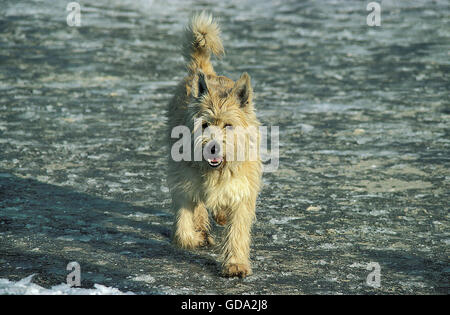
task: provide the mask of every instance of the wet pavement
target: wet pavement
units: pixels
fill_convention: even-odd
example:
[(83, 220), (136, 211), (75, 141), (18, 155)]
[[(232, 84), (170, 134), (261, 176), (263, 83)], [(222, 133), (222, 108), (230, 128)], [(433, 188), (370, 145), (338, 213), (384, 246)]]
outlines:
[[(34, 282), (47, 288), (66, 281), (68, 262), (75, 261), (81, 265), (82, 287), (91, 288), (97, 283), (136, 293), (160, 294), (449, 294), (450, 117), (449, 84), (450, 62), (450, 11), (448, 1), (381, 1), (381, 26), (369, 27), (366, 22), (367, 12), (365, 1), (232, 1), (228, 2), (160, 1), (81, 1), (81, 27), (67, 26), (66, 1), (4, 1), (0, 6), (0, 277), (15, 281), (35, 273)], [(264, 185), (257, 204), (257, 219), (253, 231), (252, 258), (254, 275), (243, 280), (219, 277), (218, 249), (178, 250), (169, 243), (173, 217), (166, 180), (165, 109), (178, 81), (185, 75), (179, 47), (181, 32), (191, 12), (207, 9), (220, 19), (226, 56), (215, 62), (217, 72), (235, 79), (245, 70), (252, 76), (258, 117), (265, 126), (279, 126), (280, 164), (277, 171), (263, 174)], [(380, 287), (374, 288), (365, 281), (372, 271), (366, 268), (372, 261), (380, 266)], [(223, 228), (212, 227), (217, 239)]]

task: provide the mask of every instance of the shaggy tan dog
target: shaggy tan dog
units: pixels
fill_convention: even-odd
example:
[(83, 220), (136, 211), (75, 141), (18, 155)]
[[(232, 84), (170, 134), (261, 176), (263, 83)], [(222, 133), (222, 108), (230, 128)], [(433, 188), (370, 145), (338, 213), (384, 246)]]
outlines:
[[(255, 115), (252, 101), (253, 93), (249, 75), (244, 72), (236, 82), (226, 77), (216, 75), (210, 60), (211, 53), (217, 56), (224, 54), (219, 27), (211, 16), (203, 12), (193, 17), (185, 33), (185, 43), (183, 47), (183, 53), (187, 63), (187, 75), (178, 86), (176, 93), (169, 105), (168, 113), (169, 140), (171, 151), (169, 162), (168, 183), (172, 197), (172, 207), (177, 214), (173, 234), (173, 242), (182, 248), (191, 249), (206, 245), (214, 244), (210, 231), (208, 208), (218, 224), (225, 225), (222, 257), (223, 275), (244, 277), (251, 274), (249, 255), (251, 239), (250, 235), (252, 223), (255, 217), (255, 205), (261, 182), (262, 166), (259, 156), (259, 149), (251, 158), (249, 141), (244, 145), (235, 139), (243, 132), (254, 140), (256, 135), (256, 148), (259, 144), (258, 127), (259, 123)], [(176, 126), (186, 126), (190, 131), (189, 135), (202, 134), (192, 140), (189, 147), (183, 147), (183, 159), (174, 158), (174, 147), (179, 141), (173, 131)], [(195, 152), (204, 151), (200, 159), (188, 158), (192, 147)], [(236, 159), (239, 151), (244, 153), (244, 158)], [(219, 137), (220, 131), (225, 133), (225, 137)]]

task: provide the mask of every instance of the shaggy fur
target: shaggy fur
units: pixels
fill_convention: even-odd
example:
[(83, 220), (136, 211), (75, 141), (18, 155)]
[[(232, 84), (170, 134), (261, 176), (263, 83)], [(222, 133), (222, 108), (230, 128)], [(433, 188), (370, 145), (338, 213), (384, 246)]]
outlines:
[[(250, 235), (252, 223), (255, 217), (255, 205), (260, 186), (262, 169), (259, 157), (241, 161), (227, 160), (227, 156), (223, 153), (223, 160), (219, 167), (211, 167), (204, 158), (200, 161), (175, 161), (169, 156), (168, 183), (172, 197), (172, 206), (176, 214), (172, 241), (181, 248), (191, 249), (214, 243), (210, 230), (208, 209), (217, 223), (225, 226), (223, 244), (221, 248), (223, 275), (244, 277), (251, 274), (249, 255), (251, 239)], [(172, 128), (182, 125), (188, 127), (193, 134), (200, 126), (194, 124), (195, 120), (201, 118), (208, 126), (221, 129), (243, 127), (253, 127), (257, 130), (259, 123), (254, 113), (253, 94), (249, 75), (244, 72), (236, 82), (226, 77), (217, 75), (210, 60), (211, 53), (219, 57), (224, 51), (220, 37), (220, 28), (211, 16), (203, 12), (193, 17), (184, 35), (183, 54), (187, 63), (187, 75), (178, 86), (174, 97), (169, 105), (168, 111), (169, 142), (171, 147), (179, 139), (172, 139), (170, 135)], [(193, 141), (192, 146), (200, 145), (204, 146), (206, 142), (204, 137), (198, 142)], [(215, 138), (211, 136), (205, 139), (211, 140)]]

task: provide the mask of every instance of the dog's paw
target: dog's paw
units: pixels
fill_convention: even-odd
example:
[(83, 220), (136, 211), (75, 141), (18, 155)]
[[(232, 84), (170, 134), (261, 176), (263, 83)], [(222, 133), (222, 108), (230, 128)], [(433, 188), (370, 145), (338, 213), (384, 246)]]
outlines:
[(232, 263), (224, 266), (222, 274), (226, 277), (237, 277), (244, 278), (247, 276), (251, 275), (252, 273), (250, 266), (246, 264), (242, 264)]
[(227, 222), (227, 217), (225, 213), (221, 211), (218, 212), (213, 215), (215, 216), (213, 216), (216, 223), (222, 226), (226, 224)]
[(187, 236), (183, 234), (183, 237), (177, 236), (173, 238), (173, 241), (174, 245), (180, 248), (185, 249), (195, 249), (201, 247), (210, 245), (214, 245), (214, 241), (212, 237), (207, 232), (199, 231), (194, 233)]

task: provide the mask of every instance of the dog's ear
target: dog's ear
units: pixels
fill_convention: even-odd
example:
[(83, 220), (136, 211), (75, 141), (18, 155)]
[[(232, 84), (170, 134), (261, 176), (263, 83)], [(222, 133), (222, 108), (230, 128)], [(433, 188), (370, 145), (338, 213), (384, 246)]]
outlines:
[(250, 77), (247, 72), (244, 72), (238, 80), (236, 81), (234, 86), (232, 92), (236, 95), (240, 102), (240, 106), (244, 108), (250, 105), (252, 101), (253, 95), (253, 90), (251, 85), (251, 81)]
[(196, 97), (198, 98), (208, 92), (207, 79), (205, 74), (200, 70), (199, 70), (197, 74), (197, 79), (195, 84), (197, 85)]

